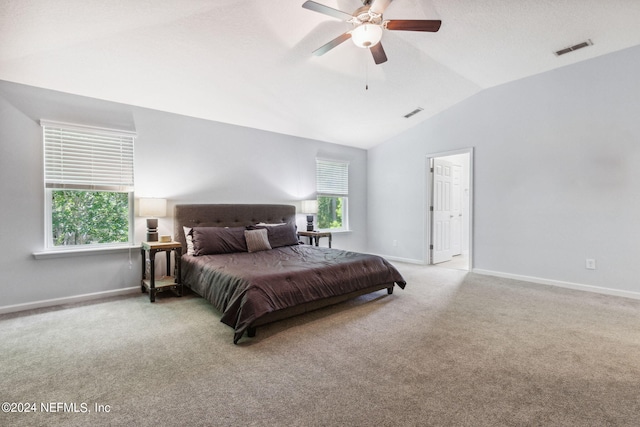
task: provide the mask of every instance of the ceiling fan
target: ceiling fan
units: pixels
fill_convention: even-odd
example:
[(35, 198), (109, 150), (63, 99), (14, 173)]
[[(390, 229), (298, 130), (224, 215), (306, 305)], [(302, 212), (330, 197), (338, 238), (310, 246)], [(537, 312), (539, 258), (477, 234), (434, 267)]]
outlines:
[(314, 51), (314, 55), (321, 56), (350, 38), (356, 46), (370, 49), (376, 64), (381, 64), (387, 61), (387, 57), (380, 41), (382, 37), (383, 29), (389, 30), (435, 32), (439, 31), (441, 24), (441, 20), (383, 20), (383, 13), (392, 0), (362, 0), (363, 6), (357, 9), (351, 14), (323, 5), (314, 1), (308, 0), (301, 7), (340, 19), (353, 24), (354, 28), (337, 37)]

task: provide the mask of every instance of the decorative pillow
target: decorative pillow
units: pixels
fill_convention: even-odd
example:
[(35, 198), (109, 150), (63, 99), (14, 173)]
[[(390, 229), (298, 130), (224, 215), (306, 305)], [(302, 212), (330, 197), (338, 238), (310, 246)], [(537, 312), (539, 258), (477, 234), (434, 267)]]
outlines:
[(268, 237), (268, 233), (266, 229), (256, 229), (252, 230), (245, 230), (244, 233), (247, 245), (248, 252), (254, 252), (268, 250), (272, 249), (269, 243)]
[(192, 231), (193, 236), (194, 252), (195, 256), (218, 254), (222, 253), (247, 252), (246, 241), (244, 235), (245, 227), (194, 227)]
[(258, 225), (246, 227), (249, 229), (267, 229), (268, 237), (271, 248), (275, 248), (285, 246), (298, 245), (298, 239), (295, 225), (290, 223), (284, 223), (281, 225)]
[(187, 255), (194, 255), (195, 252), (194, 249), (192, 230), (192, 228), (187, 227), (183, 226), (184, 233), (187, 247)]

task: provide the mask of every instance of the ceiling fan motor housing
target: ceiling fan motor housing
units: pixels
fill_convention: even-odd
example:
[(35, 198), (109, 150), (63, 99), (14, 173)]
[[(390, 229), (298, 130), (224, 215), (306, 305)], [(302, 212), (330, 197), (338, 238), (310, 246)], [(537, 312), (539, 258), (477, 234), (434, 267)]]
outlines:
[(377, 14), (370, 11), (370, 6), (364, 6), (359, 8), (353, 13), (353, 17), (352, 22), (355, 24), (365, 23), (369, 23), (379, 25), (382, 23), (382, 14)]

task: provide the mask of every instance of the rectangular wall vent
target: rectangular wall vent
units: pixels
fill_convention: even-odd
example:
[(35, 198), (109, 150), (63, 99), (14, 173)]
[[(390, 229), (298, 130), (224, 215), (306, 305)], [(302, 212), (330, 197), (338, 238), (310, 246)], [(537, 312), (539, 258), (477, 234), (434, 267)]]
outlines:
[(555, 52), (556, 56), (560, 56), (574, 51), (579, 49), (593, 45), (593, 43), (590, 39), (586, 41), (575, 45)]
[(409, 118), (418, 113), (424, 110), (420, 107), (405, 115), (404, 116), (405, 118)]

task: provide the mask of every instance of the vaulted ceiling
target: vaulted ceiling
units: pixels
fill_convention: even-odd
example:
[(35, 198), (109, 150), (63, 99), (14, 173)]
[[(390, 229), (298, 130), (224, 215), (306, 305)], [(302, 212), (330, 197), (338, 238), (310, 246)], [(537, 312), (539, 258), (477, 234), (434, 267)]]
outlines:
[[(280, 133), (364, 148), (372, 147), (484, 89), (640, 44), (640, 0), (549, 0), (523, 1), (491, 0), (394, 0), (385, 11), (384, 19), (441, 19), (443, 25), (438, 33), (385, 31), (381, 39), (389, 61), (376, 66), (370, 53), (348, 41), (321, 56), (312, 56), (312, 51), (353, 27), (349, 23), (302, 8), (302, 0), (0, 0), (0, 79), (66, 92)], [(350, 13), (362, 6), (361, 0), (316, 0), (320, 3)], [(553, 52), (591, 39), (593, 45), (559, 57)], [(408, 119), (403, 116), (417, 108), (424, 110)]]

